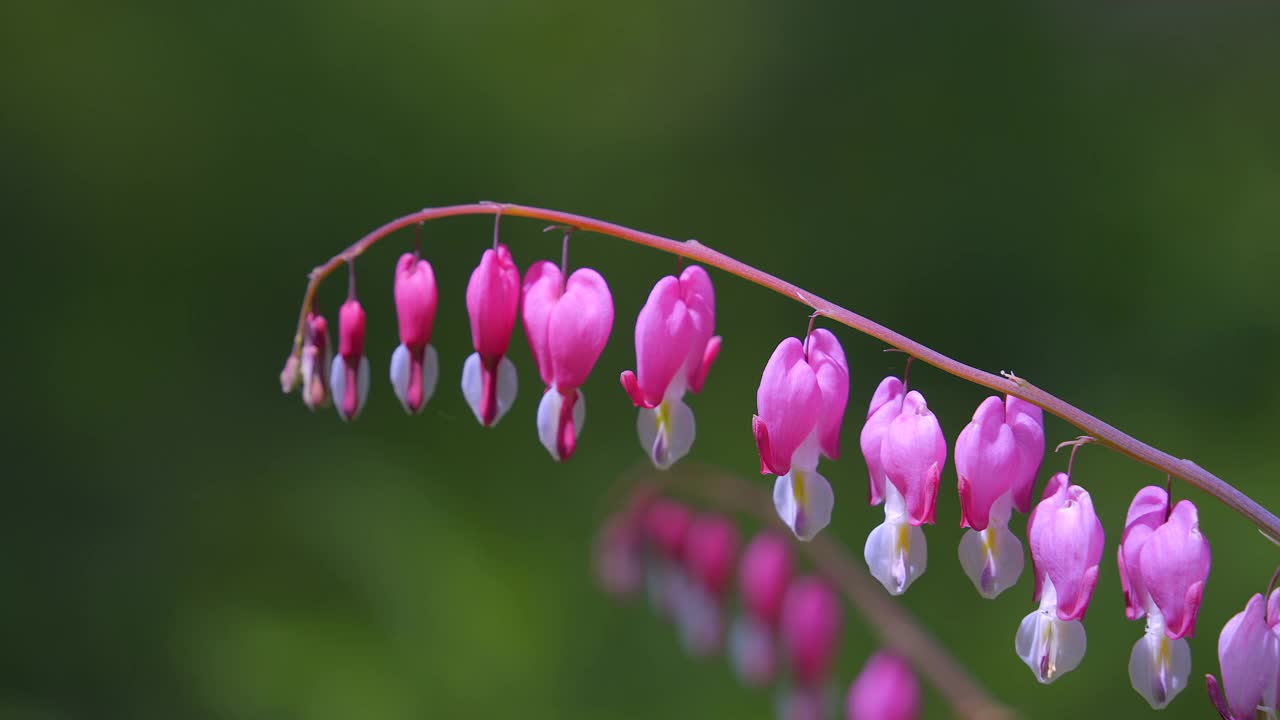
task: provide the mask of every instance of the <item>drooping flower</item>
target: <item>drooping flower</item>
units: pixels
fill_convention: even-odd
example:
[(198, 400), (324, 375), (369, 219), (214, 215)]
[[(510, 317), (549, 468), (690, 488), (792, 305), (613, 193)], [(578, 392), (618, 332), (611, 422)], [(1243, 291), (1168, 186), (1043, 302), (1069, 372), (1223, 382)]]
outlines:
[(589, 268), (578, 269), (565, 282), (559, 266), (547, 261), (538, 261), (526, 273), (523, 288), (523, 324), (541, 376), (546, 388), (538, 409), (537, 420), (539, 439), (555, 460), (564, 461), (572, 456), (585, 419), (585, 401), (581, 388), (607, 342), (613, 322), (614, 310), (609, 288), (600, 274)]
[(349, 422), (357, 418), (364, 406), (367, 399), (370, 380), (369, 362), (364, 353), (364, 344), (366, 325), (365, 313), (357, 299), (351, 297), (341, 306), (339, 314), (339, 354), (333, 358), (330, 375), (330, 384), (333, 393), (335, 408), (342, 419)]
[(909, 664), (897, 655), (886, 651), (879, 651), (870, 658), (849, 689), (846, 705), (846, 720), (914, 720), (919, 717), (922, 702), (920, 685)]
[(596, 539), (594, 561), (597, 577), (603, 589), (613, 595), (620, 597), (630, 597), (640, 590), (644, 581), (644, 562), (642, 530), (634, 511), (624, 510), (609, 516), (602, 526)]
[(723, 604), (725, 593), (732, 579), (739, 541), (736, 527), (724, 517), (713, 514), (702, 514), (695, 518), (689, 526), (684, 553), (684, 563), (688, 579), (678, 616), (682, 640), (687, 651), (694, 657), (706, 657), (720, 650), (724, 633)]
[(637, 429), (641, 444), (656, 467), (666, 469), (689, 452), (696, 434), (693, 412), (682, 400), (686, 391), (699, 392), (709, 369), (719, 352), (720, 338), (714, 335), (714, 294), (709, 276), (700, 266), (689, 266), (679, 276), (665, 276), (655, 285), (637, 319), (635, 334), (637, 372), (626, 371), (621, 374), (621, 384), (639, 410)]
[(832, 460), (839, 457), (839, 434), (848, 397), (849, 373), (844, 353), (836, 337), (826, 329), (815, 329), (809, 336), (807, 346), (792, 336), (778, 345), (765, 368), (757, 394), (758, 414), (753, 417), (753, 429), (761, 461), (761, 472), (777, 474), (773, 495), (778, 514), (800, 540), (810, 540), (829, 523), (834, 500), (830, 483), (816, 471), (820, 454)]
[(313, 411), (327, 403), (329, 387), (326, 371), (330, 364), (329, 349), (330, 344), (327, 323), (324, 317), (315, 313), (307, 313), (304, 343), (301, 352), (300, 368), (302, 400), (307, 407)]
[(683, 560), (689, 529), (693, 516), (690, 510), (682, 504), (666, 498), (655, 498), (644, 508), (643, 529), (648, 548), (647, 556), (646, 575), (649, 600), (654, 609), (660, 614), (667, 616), (675, 616), (680, 607), (684, 589), (687, 581), (683, 566)]
[(842, 625), (842, 610), (835, 592), (826, 581), (812, 576), (798, 578), (792, 582), (785, 595), (781, 617), (780, 633), (794, 682), (798, 686), (808, 688), (821, 687), (828, 679), (834, 661)]
[(461, 384), (465, 399), (479, 422), (486, 427), (494, 426), (513, 405), (517, 392), (517, 374), (514, 365), (506, 355), (515, 323), (521, 288), (519, 272), (507, 247), (498, 243), (494, 248), (485, 251), (479, 264), (471, 274), (466, 293), (466, 302), (475, 352), (465, 360)]
[(1257, 717), (1275, 718), (1277, 710), (1277, 691), (1280, 678), (1280, 645), (1274, 628), (1268, 622), (1280, 622), (1280, 617), (1276, 591), (1269, 602), (1259, 594), (1253, 595), (1244, 610), (1231, 618), (1224, 626), (1220, 634), (1218, 648), (1222, 678), (1221, 685), (1213, 675), (1205, 676), (1211, 700), (1223, 720), (1253, 720)]
[[(1043, 420), (1040, 408), (1010, 395), (1003, 402), (998, 396), (990, 396), (980, 405), (969, 424), (962, 430), (956, 442), (955, 457), (961, 506), (961, 526), (970, 528), (960, 541), (959, 556), (964, 570), (983, 597), (994, 598), (1018, 581), (1024, 566), (1023, 547), (1007, 526), (1015, 503), (1025, 513), (1028, 509), (1030, 493), (1044, 453)], [(1025, 492), (1027, 500), (1018, 502)]]
[(390, 376), (394, 391), (407, 413), (414, 414), (420, 412), (435, 391), (439, 370), (437, 351), (430, 343), (437, 305), (438, 295), (434, 274), (430, 264), (415, 254), (405, 253), (399, 259), (395, 270), (394, 293), (401, 343), (392, 354)]
[(761, 531), (745, 548), (740, 563), (738, 588), (742, 599), (743, 614), (735, 620), (730, 630), (729, 647), (730, 660), (739, 678), (748, 686), (761, 687), (773, 681), (777, 666), (777, 632), (784, 600), (793, 573), (791, 553), (784, 537), (770, 531)]
[(870, 485), (869, 500), (872, 505), (884, 501), (885, 521), (871, 532), (864, 547), (864, 557), (873, 576), (893, 595), (900, 595), (925, 571), (927, 564), (927, 545), (920, 524), (933, 524), (940, 476), (946, 461), (946, 441), (939, 424), (918, 391), (905, 392), (902, 383), (897, 377), (888, 377), (882, 381), (872, 399), (861, 437), (861, 447), (868, 466)]
[(1147, 615), (1146, 632), (1132, 650), (1129, 667), (1132, 686), (1156, 709), (1164, 708), (1185, 687), (1190, 673), (1191, 656), (1186, 637), (1192, 635), (1211, 561), (1209, 544), (1199, 531), (1197, 510), (1193, 503), (1183, 499), (1170, 512), (1168, 496), (1164, 488), (1149, 485), (1138, 492), (1129, 509), (1117, 559), (1126, 600), (1126, 613), (1131, 620)]
[(1078, 666), (1086, 651), (1086, 635), (1081, 621), (1096, 585), (1104, 541), (1103, 528), (1094, 511), (1089, 493), (1079, 486), (1072, 484), (1065, 473), (1057, 473), (1048, 481), (1043, 498), (1030, 515), (1028, 522), (1028, 534), (1036, 581), (1034, 598), (1040, 602), (1040, 607), (1024, 618), (1017, 631), (1015, 649), (1040, 682), (1047, 684)]

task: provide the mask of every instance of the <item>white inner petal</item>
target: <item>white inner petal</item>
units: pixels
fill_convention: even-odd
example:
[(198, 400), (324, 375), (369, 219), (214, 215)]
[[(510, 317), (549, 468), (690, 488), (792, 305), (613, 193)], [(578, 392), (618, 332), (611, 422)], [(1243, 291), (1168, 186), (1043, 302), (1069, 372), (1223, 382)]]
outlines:
[(408, 404), (408, 396), (410, 383), (411, 365), (411, 355), (409, 349), (401, 343), (393, 352), (390, 365), (390, 379), (395, 394), (405, 411), (411, 414), (413, 413)]
[[(539, 406), (537, 416), (537, 424), (539, 439), (554, 459), (561, 460), (558, 447), (559, 422), (563, 398), (559, 390), (553, 387), (545, 391)], [(580, 437), (585, 419), (585, 396), (579, 388), (577, 399), (573, 408), (573, 419), (575, 440)]]
[(341, 419), (345, 421), (351, 420), (344, 411), (344, 401), (346, 389), (345, 363), (341, 355), (335, 355), (332, 360), (330, 374), (330, 385), (334, 406)]
[(902, 595), (913, 582), (923, 574), (927, 567), (927, 545), (924, 534), (918, 526), (912, 526), (899, 517), (891, 517), (886, 504), (886, 520), (870, 533), (864, 547), (864, 556), (870, 572), (885, 588), (892, 595)]
[(828, 481), (820, 473), (793, 468), (791, 472), (776, 479), (773, 496), (775, 507), (779, 516), (800, 541), (808, 541), (829, 524), (834, 503), (833, 491)]
[(654, 465), (659, 469), (666, 469), (688, 454), (693, 444), (696, 432), (694, 417), (691, 409), (681, 399), (665, 400), (654, 408), (639, 408), (637, 420), (637, 431), (641, 445), (645, 449)]
[(728, 639), (728, 653), (731, 664), (738, 678), (747, 686), (758, 688), (766, 686), (773, 681), (777, 667), (776, 649), (772, 633), (768, 627), (757, 622), (748, 614), (736, 618), (730, 627)]
[(1046, 576), (1043, 582), (1040, 608), (1027, 615), (1020, 624), (1015, 639), (1015, 651), (1042, 684), (1049, 684), (1062, 675), (1076, 668), (1082, 660), (1087, 648), (1087, 642), (1083, 625), (1078, 621), (1064, 621), (1058, 618), (1056, 604), (1056, 591)]
[(1129, 673), (1132, 686), (1155, 709), (1164, 709), (1186, 686), (1191, 668), (1191, 659), (1189, 645), (1185, 639), (1172, 640), (1166, 636), (1164, 620), (1157, 610), (1153, 615), (1149, 615), (1146, 631), (1133, 647), (1129, 664)]
[(1017, 582), (1024, 568), (1024, 552), (1020, 541), (1006, 526), (1008, 519), (1007, 513), (998, 523), (993, 512), (991, 524), (983, 531), (966, 530), (959, 546), (959, 559), (964, 570), (981, 596), (988, 599), (996, 597)]

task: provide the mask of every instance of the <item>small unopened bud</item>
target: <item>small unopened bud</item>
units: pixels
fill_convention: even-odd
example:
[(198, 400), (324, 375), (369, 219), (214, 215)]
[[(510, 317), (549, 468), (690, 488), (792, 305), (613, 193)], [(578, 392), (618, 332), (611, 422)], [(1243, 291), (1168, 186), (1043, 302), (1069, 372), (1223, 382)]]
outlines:
[(367, 399), (370, 378), (369, 364), (364, 352), (365, 324), (365, 313), (357, 299), (351, 298), (342, 305), (339, 316), (339, 353), (333, 360), (330, 376), (330, 383), (333, 390), (335, 407), (343, 420), (352, 421), (359, 415)]
[(306, 334), (300, 356), (301, 393), (303, 402), (312, 411), (328, 403), (328, 387), (325, 369), (329, 363), (329, 337), (325, 318), (314, 313), (309, 313), (306, 319)]
[(280, 374), (280, 381), (282, 392), (286, 394), (291, 393), (296, 386), (299, 378), (300, 362), (296, 354), (291, 353), (287, 359), (283, 369)]

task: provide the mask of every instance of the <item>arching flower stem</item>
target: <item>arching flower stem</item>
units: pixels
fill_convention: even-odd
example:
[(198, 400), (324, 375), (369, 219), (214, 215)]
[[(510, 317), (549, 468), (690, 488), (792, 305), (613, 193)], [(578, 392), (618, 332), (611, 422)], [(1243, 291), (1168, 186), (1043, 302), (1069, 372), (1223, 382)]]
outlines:
[[(1179, 478), (1219, 499), (1259, 528), (1266, 535), (1280, 545), (1280, 518), (1233, 486), (1188, 459), (1180, 459), (1139, 440), (1113, 426), (1009, 372), (988, 373), (951, 358), (882, 325), (797, 286), (693, 240), (679, 241), (573, 213), (513, 204), (482, 202), (419, 210), (386, 223), (311, 271), (299, 315), (289, 367), (296, 367), (303, 342), (306, 318), (320, 283), (344, 263), (348, 263), (388, 234), (413, 224), (447, 217), (469, 215), (500, 215), (530, 218), (609, 236), (660, 250), (714, 267), (794, 299), (819, 314), (879, 340), (945, 372), (978, 385), (1025, 400), (1063, 419), (1104, 445), (1146, 465)], [(283, 387), (292, 387), (293, 372), (281, 377)]]

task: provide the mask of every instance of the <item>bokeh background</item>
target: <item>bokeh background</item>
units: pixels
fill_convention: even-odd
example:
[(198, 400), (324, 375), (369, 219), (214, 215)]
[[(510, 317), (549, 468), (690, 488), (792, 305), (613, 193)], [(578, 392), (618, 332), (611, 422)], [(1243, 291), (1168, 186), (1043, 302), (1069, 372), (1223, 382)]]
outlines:
[[(773, 697), (739, 688), (723, 663), (690, 662), (667, 627), (641, 606), (619, 606), (594, 589), (588, 549), (616, 478), (642, 459), (617, 373), (634, 365), (631, 325), (653, 281), (677, 267), (669, 256), (593, 235), (574, 240), (570, 261), (602, 270), (614, 290), (618, 324), (586, 392), (590, 413), (577, 457), (559, 467), (534, 437), (537, 377), (521, 332), (513, 345), (522, 395), (500, 427), (482, 432), (455, 388), (469, 342), (462, 291), (492, 229), (482, 217), (429, 225), (425, 243), (442, 291), (435, 336), (444, 371), (439, 392), (422, 417), (406, 419), (382, 377), (396, 339), (390, 289), (393, 260), (414, 241), (406, 230), (358, 263), (376, 385), (363, 418), (348, 427), (331, 410), (313, 415), (276, 386), (308, 269), (380, 223), (419, 207), (494, 198), (580, 212), (679, 238), (695, 237), (987, 370), (1009, 369), (1153, 443), (1219, 473), (1269, 507), (1280, 508), (1275, 432), (1280, 425), (1280, 202), (1280, 7), (1273, 3), (908, 3), (881, 7), (839, 2), (336, 2), (102, 3), (43, 0), (0, 9), (0, 188), (6, 252), (4, 498), (0, 505), (0, 718), (615, 718), (772, 716)], [(1164, 477), (1101, 448), (1085, 448), (1076, 465), (1109, 533), (1082, 667), (1042, 688), (1012, 652), (1014, 628), (1032, 607), (1030, 574), (997, 601), (980, 601), (956, 563), (958, 506), (948, 465), (926, 574), (902, 601), (998, 696), (1036, 719), (1148, 714), (1126, 677), (1127, 653), (1144, 626), (1125, 621), (1113, 553), (1131, 494)], [(700, 431), (692, 458), (759, 481), (749, 424), (758, 376), (774, 344), (806, 327), (804, 307), (716, 272), (724, 351), (695, 407)], [(1201, 719), (1211, 712), (1198, 677), (1216, 669), (1217, 630), (1269, 579), (1280, 552), (1220, 503), (1179, 483), (1175, 495), (1196, 500), (1216, 559), (1194, 643), (1193, 685), (1164, 716)], [(854, 372), (843, 459), (824, 466), (838, 493), (831, 533), (857, 554), (882, 511), (867, 507), (856, 433), (873, 387), (902, 364), (876, 341), (840, 330)], [(952, 440), (986, 392), (923, 366), (912, 374)], [(507, 220), (502, 233), (522, 267), (559, 250), (536, 222)], [(843, 686), (874, 647), (864, 619), (849, 615), (839, 669)], [(332, 316), (346, 289), (341, 277), (321, 288), (321, 307)], [(1077, 433), (1052, 419), (1051, 444)], [(1066, 457), (1049, 455), (1044, 473), (1064, 468)], [(949, 716), (933, 693), (927, 716)]]

